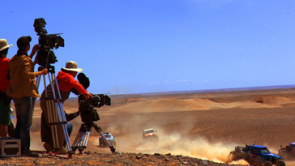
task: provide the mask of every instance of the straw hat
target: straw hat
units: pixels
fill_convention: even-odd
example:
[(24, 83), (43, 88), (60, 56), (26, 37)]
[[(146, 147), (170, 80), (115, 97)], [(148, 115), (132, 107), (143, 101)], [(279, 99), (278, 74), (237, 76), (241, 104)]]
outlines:
[(78, 64), (76, 62), (72, 61), (68, 61), (67, 63), (66, 61), (66, 67), (61, 69), (64, 69), (62, 70), (71, 71), (80, 72), (84, 69), (78, 68)]
[(10, 45), (9, 46), (6, 39), (0, 39), (0, 51), (4, 50), (12, 46), (12, 44)]

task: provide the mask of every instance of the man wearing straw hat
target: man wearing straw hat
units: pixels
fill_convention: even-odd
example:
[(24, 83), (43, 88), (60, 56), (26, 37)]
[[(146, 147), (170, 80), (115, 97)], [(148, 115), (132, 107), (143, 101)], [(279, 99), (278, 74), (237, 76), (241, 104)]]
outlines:
[[(59, 70), (57, 77), (56, 75), (56, 79), (58, 83), (59, 91), (60, 89), (61, 101), (63, 102), (68, 99), (71, 92), (82, 94), (87, 99), (94, 96), (92, 94), (87, 92), (87, 91), (75, 78), (77, 74), (77, 73), (82, 71), (82, 69), (78, 68), (78, 64), (76, 62), (72, 61), (67, 61), (66, 64), (65, 68), (62, 68), (60, 72)], [(44, 148), (48, 151), (52, 151), (53, 149), (53, 143), (51, 131), (48, 122), (47, 112), (46, 97), (45, 90), (44, 90), (41, 96), (40, 105), (42, 110), (41, 121), (41, 138), (42, 142), (46, 142), (44, 144)], [(64, 145), (65, 139), (61, 124), (58, 127), (58, 139), (59, 145)], [(78, 116), (80, 112), (78, 110), (76, 113), (66, 114), (67, 121), (70, 121)], [(60, 146), (57, 152), (61, 154), (65, 154), (68, 153), (64, 146)], [(52, 98), (52, 91), (51, 86), (47, 86), (46, 90), (49, 98)], [(69, 137), (70, 135), (73, 127), (71, 123), (67, 123), (66, 126), (68, 132)]]

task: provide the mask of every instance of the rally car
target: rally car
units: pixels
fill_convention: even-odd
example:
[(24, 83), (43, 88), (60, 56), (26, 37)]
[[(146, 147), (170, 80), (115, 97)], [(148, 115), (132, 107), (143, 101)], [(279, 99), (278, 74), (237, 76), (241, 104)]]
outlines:
[(258, 165), (271, 166), (274, 164), (278, 166), (285, 166), (285, 163), (281, 157), (277, 155), (270, 152), (267, 148), (267, 147), (259, 145), (246, 145), (246, 147), (244, 147), (236, 146), (234, 151), (230, 152), (230, 154), (227, 163), (238, 160), (243, 159), (249, 163), (251, 165)]
[(145, 129), (143, 132), (143, 139), (146, 140), (153, 140), (158, 141), (159, 137), (158, 139), (157, 131), (152, 128), (148, 128), (150, 129)]
[(279, 148), (278, 155), (285, 159), (292, 160), (294, 160), (295, 158), (295, 142), (293, 142), (288, 145), (284, 147), (282, 145), (280, 150)]
[[(115, 148), (116, 144), (115, 137), (110, 133), (105, 133), (103, 134), (107, 141), (108, 140)], [(101, 136), (99, 139), (99, 146), (103, 147), (107, 147), (108, 145)]]

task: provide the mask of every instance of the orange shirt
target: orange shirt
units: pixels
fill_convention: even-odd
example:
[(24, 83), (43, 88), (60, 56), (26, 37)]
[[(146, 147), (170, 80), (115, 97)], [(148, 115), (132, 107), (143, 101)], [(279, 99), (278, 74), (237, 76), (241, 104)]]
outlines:
[(0, 91), (5, 92), (6, 92), (8, 87), (10, 83), (10, 80), (7, 79), (7, 77), (9, 69), (9, 59), (5, 57), (1, 57), (0, 60)]
[(76, 89), (81, 94), (86, 94), (88, 93), (87, 90), (85, 90), (83, 86), (76, 80), (75, 79), (73, 76), (65, 72), (61, 71), (59, 71), (57, 77), (56, 75), (57, 82), (58, 80), (59, 90), (62, 91), (68, 92), (72, 89)]

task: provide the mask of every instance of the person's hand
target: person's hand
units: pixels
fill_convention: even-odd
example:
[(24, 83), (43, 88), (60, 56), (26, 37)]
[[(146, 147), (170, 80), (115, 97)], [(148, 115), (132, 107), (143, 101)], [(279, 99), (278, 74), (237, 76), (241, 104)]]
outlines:
[(41, 75), (46, 75), (48, 73), (48, 69), (46, 68), (40, 71), (38, 71), (38, 74)]
[(90, 99), (88, 98), (93, 98), (93, 95), (90, 93), (85, 94), (83, 95), (86, 100)]

